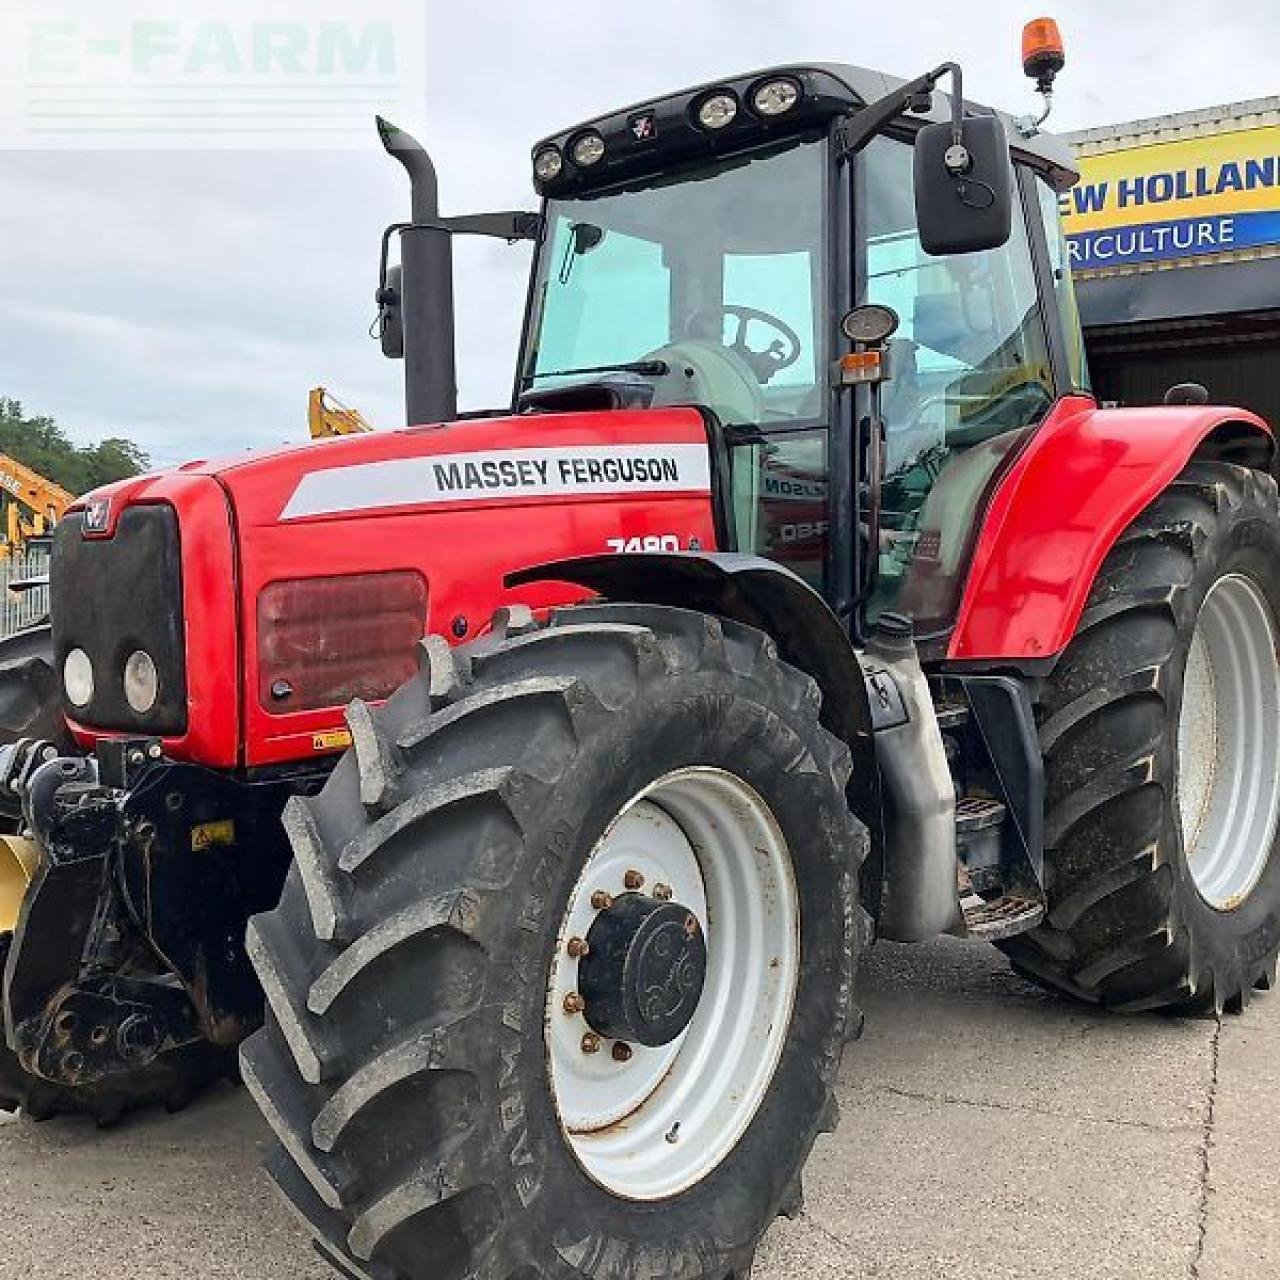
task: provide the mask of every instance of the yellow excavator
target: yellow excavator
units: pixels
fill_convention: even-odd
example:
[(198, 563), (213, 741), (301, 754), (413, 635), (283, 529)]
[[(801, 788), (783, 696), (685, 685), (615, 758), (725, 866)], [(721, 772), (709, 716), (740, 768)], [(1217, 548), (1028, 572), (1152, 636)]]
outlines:
[(30, 468), (5, 454), (0, 454), (0, 498), (4, 508), (0, 546), (0, 560), (22, 554), (29, 539), (50, 533), (75, 496)]
[(343, 405), (325, 387), (318, 387), (311, 390), (309, 397), (308, 420), (311, 435), (315, 440), (373, 431), (373, 426), (356, 410)]

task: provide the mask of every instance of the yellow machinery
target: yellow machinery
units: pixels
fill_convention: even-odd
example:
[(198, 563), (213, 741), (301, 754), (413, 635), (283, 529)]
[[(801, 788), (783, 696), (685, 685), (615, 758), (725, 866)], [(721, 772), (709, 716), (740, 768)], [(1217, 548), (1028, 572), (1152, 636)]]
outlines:
[(28, 886), (35, 873), (39, 855), (35, 840), (12, 834), (0, 834), (0, 935), (13, 932), (17, 924), (20, 908)]
[(0, 544), (0, 559), (21, 553), (28, 539), (50, 532), (67, 508), (74, 500), (74, 495), (48, 480), (37, 472), (5, 454), (0, 454), (0, 497), (4, 504), (3, 540)]
[(311, 391), (309, 396), (308, 419), (311, 437), (315, 439), (327, 438), (373, 431), (373, 427), (357, 410), (344, 406), (323, 387), (317, 387)]

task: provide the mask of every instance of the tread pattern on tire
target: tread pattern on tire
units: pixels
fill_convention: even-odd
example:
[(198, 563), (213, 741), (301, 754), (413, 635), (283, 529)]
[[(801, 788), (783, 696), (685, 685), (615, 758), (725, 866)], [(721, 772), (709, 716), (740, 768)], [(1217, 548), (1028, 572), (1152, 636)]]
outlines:
[(1194, 622), (1189, 591), (1223, 514), (1246, 505), (1280, 518), (1276, 482), (1267, 474), (1225, 463), (1194, 463), (1125, 531), (1103, 564), (1074, 637), (1043, 688), (1037, 715), (1047, 783), (1045, 837), (1051, 911), (1038, 929), (1000, 944), (1024, 976), (1093, 1003), (1130, 1011), (1165, 1008), (1194, 1013), (1241, 1009), (1275, 970), (1275, 950), (1248, 969), (1199, 956), (1186, 915), (1186, 892), (1194, 893), (1180, 870), (1175, 806), (1176, 734), (1169, 732), (1180, 646)]
[[(812, 679), (778, 661), (772, 641), (752, 629), (683, 610), (598, 603), (555, 612), (546, 627), (519, 616), (460, 651), (433, 637), (422, 645), (422, 674), (371, 715), (357, 704), (348, 715), (355, 743), (320, 796), (291, 803), (286, 823), (297, 855), (278, 908), (252, 922), (252, 951), (269, 998), (266, 1026), (242, 1047), (243, 1074), (280, 1143), (268, 1173), (339, 1273), (370, 1280), (427, 1276), (530, 1280), (549, 1275), (518, 1249), (495, 1247), (503, 1227), (498, 1193), (487, 1182), (479, 1119), (495, 1085), (458, 1053), (459, 1031), (485, 1017), (487, 904), (497, 895), (535, 892), (510, 880), (521, 840), (542, 813), (575, 752), (603, 717), (639, 696), (655, 673), (706, 667), (771, 681), (790, 705), (815, 716), (821, 698)], [(815, 1068), (812, 1086), (822, 1098), (812, 1135), (835, 1127), (837, 1051)], [(847, 783), (853, 766), (847, 746), (820, 730), (827, 758), (794, 763)], [(848, 813), (845, 849), (832, 857), (854, 877), (866, 847), (862, 826)], [(781, 1193), (778, 1212), (800, 1211), (799, 1179)], [(715, 1277), (748, 1276), (752, 1249)], [(423, 1240), (430, 1240), (430, 1259), (414, 1265)], [(670, 1263), (646, 1274), (678, 1274)], [(557, 1274), (580, 1274), (568, 1259)]]

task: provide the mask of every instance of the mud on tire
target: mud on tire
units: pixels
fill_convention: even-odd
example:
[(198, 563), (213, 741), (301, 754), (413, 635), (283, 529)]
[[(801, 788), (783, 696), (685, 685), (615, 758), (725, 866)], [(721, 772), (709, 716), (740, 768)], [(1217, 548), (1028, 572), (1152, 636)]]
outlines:
[[(453, 652), (438, 636), (424, 643), (422, 674), (376, 712), (354, 703), (347, 713), (355, 744), (318, 798), (292, 801), (285, 814), (296, 857), (279, 909), (251, 921), (248, 945), (268, 997), (267, 1025), (242, 1048), (242, 1074), (281, 1142), (269, 1170), (327, 1258), (344, 1274), (382, 1278), (725, 1277), (746, 1275), (759, 1237), (776, 1214), (799, 1210), (801, 1169), (818, 1131), (835, 1126), (834, 1079), (853, 1016), (852, 985), (863, 925), (856, 884), (867, 836), (844, 802), (850, 753), (818, 724), (819, 696), (813, 681), (779, 661), (771, 641), (749, 628), (673, 608), (594, 605), (558, 612), (547, 627), (495, 625), (495, 635)], [(547, 979), (563, 914), (585, 859), (616, 815), (652, 780), (693, 765), (722, 766), (754, 788), (770, 807), (789, 847), (803, 921), (792, 1021), (780, 1061), (753, 1121), (725, 1160), (700, 1182), (664, 1200), (643, 1202), (611, 1195), (577, 1163), (559, 1125), (547, 1081)]]
[(1090, 1001), (1125, 1009), (1169, 1008), (1189, 1012), (1240, 1010), (1256, 989), (1274, 986), (1280, 932), (1280, 841), (1272, 824), (1268, 856), (1252, 889), (1227, 909), (1218, 909), (1199, 892), (1184, 845), (1179, 809), (1179, 726), (1188, 656), (1203, 601), (1216, 583), (1230, 575), (1244, 576), (1269, 604), (1273, 626), (1280, 615), (1280, 504), (1272, 477), (1226, 463), (1194, 463), (1124, 533), (1100, 571), (1078, 629), (1043, 690), (1039, 715), (1047, 785), (1045, 864), (1051, 911), (1041, 928), (1001, 945), (1018, 968), (1032, 978)]

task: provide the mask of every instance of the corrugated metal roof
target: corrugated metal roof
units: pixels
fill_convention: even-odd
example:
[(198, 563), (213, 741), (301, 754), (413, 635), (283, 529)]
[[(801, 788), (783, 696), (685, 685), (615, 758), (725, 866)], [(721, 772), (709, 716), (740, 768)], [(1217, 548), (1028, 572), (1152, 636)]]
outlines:
[(1244, 101), (1087, 129), (1058, 135), (1076, 149), (1077, 155), (1082, 157), (1139, 146), (1197, 136), (1203, 136), (1280, 123), (1280, 95)]

